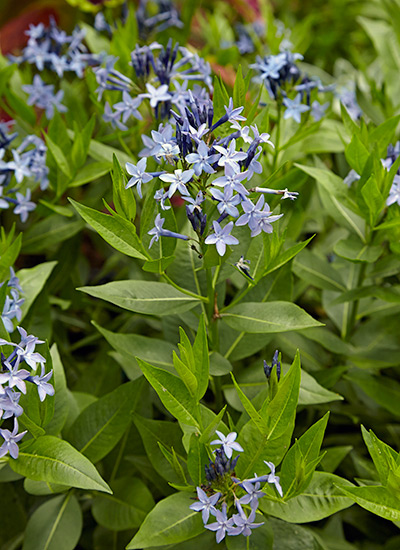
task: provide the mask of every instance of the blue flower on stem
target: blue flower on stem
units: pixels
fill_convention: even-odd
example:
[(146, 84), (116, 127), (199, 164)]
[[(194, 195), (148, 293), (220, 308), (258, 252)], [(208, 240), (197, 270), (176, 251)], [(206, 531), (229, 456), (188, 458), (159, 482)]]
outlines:
[(16, 418), (14, 418), (14, 428), (12, 432), (7, 429), (0, 429), (0, 434), (4, 441), (0, 449), (0, 458), (5, 456), (8, 452), (13, 459), (18, 459), (19, 449), (17, 444), (27, 432), (26, 430), (18, 434), (18, 422)]
[(260, 490), (260, 482), (257, 482), (254, 484), (248, 481), (245, 481), (240, 484), (245, 490), (247, 494), (239, 499), (239, 504), (250, 504), (250, 507), (255, 510), (258, 506), (258, 500), (267, 494)]
[(196, 488), (199, 501), (200, 502), (196, 502), (189, 506), (189, 508), (195, 511), (202, 511), (202, 515), (203, 523), (206, 524), (209, 518), (210, 512), (214, 515), (216, 514), (215, 506), (218, 501), (221, 493), (217, 492), (210, 497), (199, 487)]
[(209, 174), (211, 174), (215, 172), (211, 165), (217, 161), (220, 157), (220, 154), (215, 154), (209, 155), (209, 149), (205, 143), (202, 141), (198, 144), (197, 153), (191, 153), (186, 156), (185, 159), (188, 163), (193, 164), (193, 169), (196, 175), (196, 176), (200, 176), (203, 171)]
[(37, 385), (38, 389), (39, 398), (42, 403), (47, 395), (51, 395), (50, 396), (54, 395), (55, 391), (53, 386), (47, 381), (52, 377), (53, 371), (51, 370), (46, 375), (45, 370), (44, 363), (41, 363), (41, 375), (35, 375), (28, 378), (29, 381)]
[(227, 518), (227, 506), (225, 502), (222, 505), (222, 511), (216, 510), (216, 522), (204, 526), (208, 529), (212, 531), (216, 531), (216, 542), (218, 543), (222, 541), (225, 537), (226, 534), (231, 535), (234, 528), (233, 525), (234, 521), (233, 518)]
[(225, 186), (223, 192), (212, 187), (210, 191), (213, 198), (219, 201), (217, 207), (220, 214), (226, 214), (236, 218), (239, 216), (239, 212), (236, 207), (241, 201), (240, 195), (233, 195), (233, 191), (231, 187)]
[(224, 171), (224, 175), (217, 178), (211, 183), (219, 187), (228, 187), (237, 192), (243, 196), (248, 195), (248, 191), (241, 182), (248, 177), (248, 171), (241, 172), (238, 164), (226, 163)]
[(189, 182), (192, 178), (194, 174), (194, 170), (192, 169), (184, 171), (178, 169), (174, 171), (174, 174), (162, 174), (158, 177), (164, 182), (171, 183), (168, 192), (168, 197), (171, 198), (177, 189), (181, 195), (188, 195), (188, 191), (185, 184)]
[(27, 189), (25, 197), (22, 193), (16, 192), (16, 206), (13, 211), (15, 214), (19, 214), (22, 222), (25, 223), (28, 217), (28, 213), (36, 208), (36, 204), (30, 200), (31, 196), (31, 190)]
[(301, 114), (311, 109), (309, 106), (301, 103), (301, 94), (299, 93), (293, 100), (288, 98), (283, 98), (283, 104), (285, 105), (286, 109), (284, 113), (284, 119), (293, 118), (297, 123), (301, 123)]
[(145, 98), (150, 98), (150, 106), (154, 109), (158, 104), (159, 102), (168, 101), (172, 98), (171, 94), (168, 91), (168, 85), (164, 84), (156, 88), (149, 83), (147, 83), (146, 86), (148, 93), (140, 94), (139, 98), (140, 97)]
[(229, 222), (223, 229), (217, 221), (213, 221), (214, 233), (208, 236), (205, 240), (205, 244), (215, 244), (219, 255), (222, 256), (226, 253), (226, 245), (234, 245), (239, 244), (238, 239), (230, 234), (230, 233), (233, 228), (233, 221)]
[(163, 230), (163, 225), (165, 221), (165, 218), (161, 218), (161, 214), (157, 214), (155, 221), (155, 226), (147, 233), (153, 236), (150, 242), (149, 247), (150, 249), (154, 241), (158, 242), (160, 236), (178, 238), (184, 240), (189, 240), (189, 237), (186, 235), (184, 235), (164, 229)]
[(215, 145), (214, 148), (222, 155), (218, 161), (218, 166), (225, 166), (226, 164), (237, 165), (239, 161), (245, 160), (247, 156), (247, 153), (239, 151), (236, 151), (236, 140), (232, 138), (232, 140), (227, 148), (221, 146)]
[(128, 174), (132, 176), (125, 186), (125, 190), (137, 184), (137, 189), (139, 197), (142, 198), (141, 187), (142, 183), (147, 183), (153, 179), (153, 176), (145, 171), (146, 170), (147, 158), (143, 158), (137, 163), (136, 167), (133, 163), (126, 163), (125, 167)]
[(255, 518), (256, 510), (252, 509), (251, 514), (247, 517), (241, 506), (240, 502), (236, 502), (236, 504), (239, 514), (234, 514), (232, 518), (237, 527), (232, 529), (229, 535), (237, 535), (241, 534), (245, 536), (250, 536), (252, 533), (252, 529), (262, 526), (265, 522), (257, 523), (252, 522)]
[(19, 357), (13, 366), (8, 361), (4, 361), (3, 364), (8, 370), (7, 372), (0, 373), (0, 384), (8, 383), (8, 387), (13, 388), (15, 385), (24, 395), (26, 392), (26, 385), (24, 380), (30, 376), (30, 373), (24, 369), (18, 370), (19, 366)]
[(216, 429), (216, 433), (220, 439), (214, 440), (209, 444), (214, 445), (222, 445), (225, 454), (228, 459), (232, 458), (233, 449), (239, 452), (243, 452), (243, 449), (239, 443), (235, 442), (237, 436), (237, 432), (231, 432), (226, 436)]
[(132, 116), (139, 120), (142, 120), (142, 115), (137, 109), (141, 103), (141, 97), (132, 98), (127, 91), (123, 91), (122, 101), (117, 103), (113, 105), (114, 109), (120, 113), (122, 113), (122, 122), (125, 123), (131, 115)]

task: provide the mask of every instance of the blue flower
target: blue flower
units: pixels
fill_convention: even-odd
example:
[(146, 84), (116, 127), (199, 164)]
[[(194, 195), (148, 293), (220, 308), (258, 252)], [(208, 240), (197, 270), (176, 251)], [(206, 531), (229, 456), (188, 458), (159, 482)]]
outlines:
[(283, 497), (283, 493), (282, 488), (279, 482), (280, 480), (279, 476), (275, 476), (275, 466), (272, 462), (264, 461), (265, 464), (270, 468), (271, 472), (268, 476), (267, 481), (269, 483), (275, 485), (275, 487), (280, 496)]
[(160, 236), (178, 238), (184, 240), (189, 240), (189, 237), (178, 233), (163, 229), (163, 225), (165, 221), (165, 218), (161, 218), (161, 214), (157, 214), (155, 221), (155, 226), (147, 233), (153, 236), (150, 242), (149, 247), (150, 249), (154, 241), (158, 242)]
[(208, 529), (212, 531), (216, 531), (216, 542), (219, 543), (225, 538), (226, 532), (229, 536), (232, 532), (233, 528), (233, 518), (227, 518), (227, 506), (225, 502), (222, 505), (222, 511), (216, 510), (216, 522), (204, 526)]
[(243, 196), (247, 195), (249, 193), (248, 191), (241, 182), (248, 177), (248, 171), (241, 172), (238, 163), (228, 163), (225, 164), (224, 175), (217, 178), (211, 183), (219, 187), (228, 187), (237, 192)]
[(142, 197), (141, 187), (142, 183), (147, 183), (153, 179), (153, 176), (145, 171), (146, 170), (147, 158), (143, 158), (135, 165), (131, 163), (126, 163), (125, 167), (128, 174), (132, 176), (125, 186), (125, 190), (135, 185), (137, 185), (138, 194), (141, 199)]
[(156, 88), (149, 83), (147, 83), (146, 86), (148, 93), (140, 94), (139, 97), (148, 98), (150, 99), (150, 106), (154, 109), (158, 104), (160, 102), (171, 100), (172, 96), (168, 91), (168, 85), (164, 84)]
[(141, 97), (132, 98), (127, 91), (123, 91), (122, 101), (117, 103), (113, 105), (114, 109), (122, 114), (122, 122), (125, 123), (131, 115), (132, 116), (139, 120), (142, 120), (142, 116), (137, 109), (141, 103)]
[(221, 495), (222, 494), (218, 492), (210, 497), (206, 496), (208, 495), (199, 487), (196, 488), (199, 501), (200, 502), (196, 502), (189, 506), (189, 508), (195, 511), (202, 511), (202, 519), (204, 524), (206, 524), (209, 518), (210, 512), (214, 515), (216, 514), (215, 506), (218, 501)]
[(326, 102), (326, 103), (322, 105), (316, 100), (315, 99), (311, 105), (311, 110), (312, 108), (311, 114), (314, 119), (316, 122), (320, 120), (324, 117), (326, 109), (329, 107), (329, 102)]
[(191, 214), (192, 213), (196, 210), (200, 212), (201, 210), (201, 203), (205, 200), (202, 192), (200, 190), (195, 199), (194, 199), (190, 196), (182, 196), (182, 198), (191, 204), (187, 206), (187, 208)]
[(200, 176), (203, 171), (209, 174), (211, 174), (215, 172), (211, 165), (217, 161), (220, 157), (220, 154), (215, 154), (209, 155), (209, 150), (206, 144), (202, 141), (198, 144), (197, 153), (191, 153), (187, 155), (185, 159), (188, 163), (193, 164), (193, 169), (196, 175), (196, 176)]
[(35, 375), (28, 378), (29, 381), (37, 385), (39, 397), (40, 401), (43, 402), (47, 394), (51, 396), (54, 395), (55, 391), (53, 386), (47, 381), (52, 377), (53, 371), (51, 370), (46, 375), (45, 370), (44, 363), (41, 363), (41, 375)]
[(7, 387), (3, 390), (0, 385), (0, 418), (6, 419), (13, 416), (17, 417), (23, 414), (23, 408), (18, 404), (21, 394), (15, 391), (11, 388)]
[(224, 434), (217, 430), (216, 433), (220, 439), (214, 440), (209, 444), (214, 445), (222, 445), (225, 455), (229, 460), (232, 456), (233, 449), (239, 452), (243, 452), (243, 449), (239, 443), (235, 442), (237, 436), (237, 432), (232, 432), (225, 436)]
[(31, 190), (27, 189), (25, 197), (22, 193), (16, 192), (16, 200), (17, 204), (13, 211), (15, 214), (19, 214), (22, 222), (24, 223), (28, 217), (28, 213), (36, 208), (36, 204), (30, 200), (31, 196)]
[(239, 151), (236, 151), (236, 140), (232, 139), (227, 149), (221, 146), (215, 145), (214, 149), (221, 153), (221, 157), (218, 161), (218, 166), (225, 166), (226, 164), (237, 165), (239, 161), (246, 159), (247, 153)]
[(170, 183), (170, 186), (168, 192), (168, 197), (171, 198), (177, 189), (181, 195), (187, 195), (188, 191), (185, 184), (189, 182), (192, 178), (194, 174), (194, 170), (192, 169), (184, 171), (178, 169), (174, 171), (174, 174), (170, 174), (166, 173), (159, 176), (160, 179), (165, 182)]
[(14, 418), (14, 428), (12, 432), (7, 429), (0, 429), (0, 434), (4, 441), (0, 449), (0, 458), (5, 456), (8, 452), (13, 459), (18, 459), (19, 449), (17, 444), (27, 432), (26, 430), (18, 434), (18, 422), (16, 418)]
[(22, 393), (26, 394), (26, 385), (24, 380), (30, 376), (30, 373), (24, 369), (18, 370), (19, 366), (19, 360), (18, 358), (14, 365), (11, 365), (6, 359), (3, 363), (9, 372), (0, 373), (0, 384), (8, 383), (8, 387), (13, 388), (15, 385)]
[(245, 481), (240, 484), (245, 490), (247, 494), (239, 499), (239, 504), (250, 504), (251, 509), (253, 510), (257, 509), (258, 505), (258, 500), (267, 494), (261, 491), (260, 490), (260, 483), (258, 481), (254, 484), (248, 481)]
[(252, 533), (252, 529), (262, 526), (265, 522), (257, 523), (252, 523), (255, 518), (256, 510), (253, 508), (248, 518), (242, 508), (240, 503), (236, 501), (236, 504), (239, 514), (233, 514), (233, 520), (237, 527), (232, 529), (228, 535), (237, 535), (241, 534), (245, 536), (250, 536)]
[(214, 233), (208, 236), (205, 240), (205, 244), (216, 244), (217, 251), (220, 256), (224, 255), (226, 251), (226, 245), (234, 245), (239, 244), (239, 240), (230, 234), (233, 227), (233, 221), (229, 222), (223, 229), (217, 221), (213, 221)]
[(16, 150), (12, 150), (13, 158), (14, 160), (7, 163), (7, 168), (14, 171), (15, 178), (18, 183), (21, 183), (25, 176), (28, 177), (32, 174), (31, 173), (26, 159), (22, 159), (19, 154)]
[(240, 195), (233, 195), (233, 190), (230, 186), (225, 186), (223, 194), (219, 189), (211, 188), (210, 192), (214, 199), (219, 201), (217, 208), (221, 215), (225, 213), (236, 218), (239, 216), (239, 212), (236, 207), (241, 201)]
[(301, 123), (301, 114), (311, 109), (309, 106), (301, 103), (301, 94), (299, 93), (293, 100), (286, 98), (283, 99), (283, 104), (285, 105), (286, 109), (284, 113), (284, 119), (293, 118), (297, 123)]

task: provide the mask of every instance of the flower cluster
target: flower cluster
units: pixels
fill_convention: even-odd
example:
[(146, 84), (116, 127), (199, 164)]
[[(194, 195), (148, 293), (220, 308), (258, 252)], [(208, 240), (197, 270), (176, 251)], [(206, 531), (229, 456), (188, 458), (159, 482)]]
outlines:
[[(131, 116), (138, 119), (142, 118), (138, 109), (143, 99), (149, 99), (150, 107), (154, 109), (156, 118), (164, 118), (168, 116), (172, 105), (176, 105), (179, 110), (183, 112), (190, 98), (188, 87), (189, 81), (197, 81), (204, 82), (211, 90), (211, 69), (208, 63), (186, 48), (177, 44), (173, 48), (171, 39), (165, 48), (155, 41), (148, 46), (136, 47), (131, 54), (131, 63), (138, 81), (134, 83), (131, 79), (114, 68), (117, 59), (110, 57), (106, 58), (105, 65), (95, 69), (98, 86), (97, 91), (99, 101), (105, 90), (122, 92), (122, 99), (111, 106), (106, 101), (104, 120), (123, 130), (127, 129), (125, 124)], [(204, 97), (208, 97), (207, 91), (200, 89), (193, 91)]]
[(46, 189), (49, 183), (48, 176), (49, 169), (46, 165), (46, 158), (47, 148), (43, 141), (38, 137), (34, 135), (29, 135), (24, 138), (18, 147), (14, 148), (10, 147), (11, 144), (18, 135), (17, 133), (9, 133), (9, 129), (13, 122), (7, 123), (0, 123), (0, 209), (14, 208), (13, 212), (20, 216), (22, 223), (27, 220), (29, 212), (36, 208), (35, 203), (31, 201), (31, 189), (28, 188), (25, 193), (19, 192), (19, 187), (15, 185), (25, 182), (26, 178), (30, 178), (39, 183), (42, 190)]
[(252, 79), (256, 82), (264, 84), (271, 98), (282, 101), (285, 108), (284, 119), (293, 118), (297, 123), (301, 123), (301, 114), (311, 110), (311, 114), (315, 121), (319, 121), (324, 115), (325, 110), (329, 107), (329, 103), (320, 104), (316, 99), (311, 103), (311, 96), (313, 91), (324, 93), (332, 90), (332, 86), (323, 86), (321, 82), (318, 78), (312, 79), (302, 73), (295, 61), (303, 59), (302, 55), (288, 51), (284, 51), (276, 55), (268, 55), (263, 57), (257, 56), (256, 62), (249, 66), (258, 72), (257, 76)]
[[(256, 125), (242, 126), (246, 119), (242, 114), (244, 107), (234, 108), (232, 98), (225, 108), (225, 114), (214, 122), (214, 104), (208, 97), (196, 95), (189, 89), (187, 105), (183, 108), (171, 111), (173, 117), (169, 123), (162, 124), (148, 136), (142, 136), (145, 147), (139, 155), (143, 157), (137, 164), (127, 163), (126, 170), (131, 177), (125, 188), (136, 186), (140, 197), (142, 197), (142, 186), (158, 176), (161, 185), (154, 196), (162, 211), (171, 208), (170, 199), (177, 194), (186, 202), (187, 217), (196, 233), (196, 238), (170, 232), (162, 227), (165, 219), (157, 215), (155, 226), (149, 233), (153, 236), (150, 245), (161, 236), (197, 241), (201, 256), (206, 252), (206, 245), (215, 245), (219, 256), (225, 255), (227, 246), (239, 244), (238, 238), (230, 234), (235, 226), (248, 226), (252, 237), (273, 231), (272, 223), (281, 218), (283, 214), (273, 215), (264, 198), (265, 193), (280, 195), (282, 199), (295, 199), (299, 193), (262, 187), (249, 188), (245, 185), (254, 175), (262, 173), (262, 166), (259, 160), (265, 144), (273, 147), (269, 133), (261, 133)], [(151, 156), (163, 168), (157, 172), (147, 171), (147, 162)], [(217, 134), (224, 124), (226, 129), (225, 136)], [(174, 167), (173, 174), (166, 169), (170, 164)]]
[(86, 46), (82, 42), (86, 32), (78, 27), (76, 27), (70, 36), (63, 30), (59, 29), (54, 19), (51, 17), (49, 26), (46, 27), (42, 22), (37, 25), (30, 25), (29, 30), (25, 31), (29, 38), (27, 46), (23, 50), (21, 56), (9, 56), (12, 61), (19, 64), (23, 62), (36, 65), (37, 69), (42, 72), (45, 68), (56, 73), (61, 78), (65, 72), (74, 72), (79, 78), (83, 78), (83, 72), (87, 65), (98, 64), (98, 57), (88, 53)]
[[(46, 360), (40, 353), (35, 351), (35, 346), (44, 342), (29, 334), (21, 327), (17, 327), (21, 342), (16, 343), (0, 338), (0, 346), (12, 346), (12, 352), (6, 357), (2, 351), (1, 356), (0, 381), (0, 419), (14, 419), (14, 426), (12, 431), (5, 429), (0, 429), (0, 434), (3, 439), (3, 443), (0, 448), (0, 458), (9, 453), (12, 458), (18, 458), (18, 443), (26, 432), (18, 433), (18, 418), (24, 411), (19, 402), (21, 395), (27, 392), (26, 381), (36, 385), (40, 401), (44, 401), (47, 395), (54, 395), (54, 387), (48, 382), (52, 376), (52, 370), (46, 374), (45, 369)], [(13, 317), (21, 318), (21, 311), (19, 307), (24, 300), (18, 300), (18, 293), (21, 289), (18, 279), (11, 269), (11, 278), (7, 285), (11, 287), (12, 301), (7, 295), (2, 317), (4, 324), (8, 332), (13, 332), (13, 325), (11, 321)], [(41, 367), (41, 375), (35, 374), (38, 363)], [(30, 371), (20, 367), (24, 363), (29, 367)]]
[[(253, 529), (264, 524), (254, 522), (260, 498), (266, 495), (261, 489), (261, 483), (273, 484), (281, 498), (283, 494), (279, 481), (279, 477), (275, 475), (275, 467), (272, 462), (264, 461), (270, 470), (269, 474), (259, 476), (255, 474), (254, 478), (243, 480), (237, 478), (234, 471), (239, 455), (232, 460), (233, 451), (242, 452), (243, 448), (236, 441), (237, 434), (233, 431), (226, 436), (220, 432), (215, 431), (219, 439), (212, 441), (210, 445), (221, 445), (215, 452), (215, 460), (205, 467), (206, 480), (208, 484), (197, 488), (197, 495), (198, 501), (190, 505), (190, 509), (202, 512), (202, 517), (205, 528), (216, 532), (216, 543), (222, 542), (226, 535), (231, 536), (241, 535), (250, 536)], [(216, 522), (208, 523), (211, 514), (216, 518)], [(228, 518), (228, 512), (234, 512), (232, 516)]]
[(30, 105), (34, 105), (39, 108), (45, 110), (46, 117), (49, 119), (53, 118), (55, 110), (59, 112), (64, 112), (68, 110), (61, 102), (64, 93), (61, 89), (54, 95), (54, 85), (46, 85), (39, 75), (35, 75), (31, 85), (23, 85), (22, 90), (26, 92), (29, 96), (27, 103)]
[[(19, 323), (22, 317), (22, 313), (21, 306), (25, 299), (20, 297), (19, 293), (23, 291), (12, 267), (10, 267), (10, 278), (6, 286), (10, 289), (10, 294), (6, 294), (5, 302), (3, 308), (1, 315), (1, 319), (7, 332), (11, 333), (14, 329), (12, 319), (16, 318)], [(4, 281), (0, 286), (1, 287), (4, 285)]]

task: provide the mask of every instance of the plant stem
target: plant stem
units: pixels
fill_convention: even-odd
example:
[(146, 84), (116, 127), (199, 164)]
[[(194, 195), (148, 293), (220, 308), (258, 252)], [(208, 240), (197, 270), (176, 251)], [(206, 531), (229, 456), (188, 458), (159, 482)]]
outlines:
[(208, 298), (202, 296), (198, 294), (192, 292), (188, 290), (181, 287), (170, 278), (165, 272), (161, 274), (169, 284), (181, 292), (194, 298), (206, 303), (208, 302)]

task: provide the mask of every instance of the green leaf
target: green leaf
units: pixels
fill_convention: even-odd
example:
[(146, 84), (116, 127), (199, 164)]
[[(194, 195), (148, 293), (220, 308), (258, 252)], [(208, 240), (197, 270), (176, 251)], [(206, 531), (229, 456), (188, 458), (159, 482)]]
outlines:
[(199, 301), (185, 294), (165, 283), (135, 280), (117, 281), (98, 286), (88, 287), (83, 287), (76, 289), (98, 298), (103, 299), (127, 310), (150, 315), (170, 315), (183, 312), (193, 308)]
[(84, 220), (92, 227), (93, 227), (102, 238), (117, 250), (131, 257), (146, 260), (146, 256), (141, 253), (138, 249), (142, 247), (137, 236), (134, 224), (126, 220), (117, 214), (111, 215), (100, 212), (78, 203), (72, 199), (69, 199), (71, 203)]
[(49, 135), (44, 134), (45, 141), (59, 168), (68, 179), (68, 180), (72, 180), (73, 175), (71, 171), (71, 164), (65, 156), (61, 148), (51, 139)]
[(266, 455), (269, 460), (275, 463), (280, 462), (289, 444), (293, 432), (300, 385), (301, 371), (299, 354), (298, 352), (290, 369), (280, 382), (275, 397), (270, 401), (268, 396), (259, 412), (267, 426), (263, 434), (260, 430), (251, 419), (242, 429), (240, 433), (240, 442), (245, 450), (236, 468), (238, 475), (244, 478), (256, 471), (263, 472), (266, 468), (264, 462)]
[(303, 280), (319, 288), (336, 291), (344, 291), (346, 288), (340, 273), (329, 263), (327, 259), (323, 259), (316, 255), (315, 253), (308, 250), (303, 250), (301, 254), (294, 260), (293, 269), (294, 273)]
[(92, 321), (92, 323), (114, 349), (119, 352), (123, 351), (124, 355), (129, 356), (129, 363), (124, 370), (129, 378), (134, 379), (142, 375), (142, 373), (136, 361), (135, 356), (139, 358), (164, 369), (171, 371), (173, 370), (172, 353), (178, 349), (175, 346), (164, 340), (152, 337), (148, 337), (136, 334), (129, 334), (115, 333), (99, 326), (96, 322)]
[(83, 522), (81, 509), (76, 497), (70, 492), (69, 494), (58, 496), (41, 504), (33, 513), (28, 522), (24, 538), (23, 550), (74, 550), (79, 540), (81, 534)]
[(369, 155), (368, 149), (365, 146), (361, 141), (359, 137), (355, 134), (352, 138), (350, 144), (346, 147), (345, 154), (346, 159), (351, 168), (355, 170), (358, 174), (362, 174), (365, 165), (368, 159)]
[(309, 243), (314, 237), (314, 235), (308, 239), (302, 242), (296, 244), (284, 251), (275, 258), (267, 265), (266, 269), (263, 274), (264, 276), (278, 269), (284, 265), (293, 258), (306, 247)]
[(98, 462), (112, 450), (124, 434), (130, 423), (130, 414), (137, 406), (142, 388), (142, 382), (128, 382), (102, 397), (84, 409), (72, 425), (68, 432), (68, 439), (72, 445), (93, 462)]
[(377, 182), (376, 177), (373, 173), (361, 189), (361, 194), (364, 200), (367, 205), (369, 213), (369, 223), (371, 227), (374, 227), (377, 219), (385, 203), (384, 198), (380, 191)]
[(25, 317), (28, 312), (30, 307), (45, 285), (50, 275), (57, 263), (56, 261), (52, 261), (43, 263), (31, 268), (23, 269), (19, 270), (16, 274), (19, 279), (23, 292), (24, 302), (21, 307), (22, 312), (22, 316), (21, 320)]
[(244, 408), (252, 420), (259, 430), (262, 435), (268, 430), (268, 426), (267, 422), (258, 412), (254, 406), (244, 393), (240, 388), (234, 377), (233, 373), (231, 373), (231, 377), (234, 385), (239, 396), (241, 402)]
[(127, 546), (127, 550), (140, 549), (162, 546), (169, 544), (175, 545), (179, 543), (195, 537), (203, 532), (204, 528), (201, 516), (198, 512), (192, 511), (189, 507), (193, 502), (193, 496), (186, 492), (180, 492), (169, 496), (157, 503), (153, 509), (148, 515), (137, 533)]
[(233, 104), (235, 108), (243, 107), (245, 104), (246, 88), (244, 79), (242, 73), (242, 68), (240, 64), (239, 64), (236, 75), (236, 77), (233, 89)]
[(133, 477), (127, 477), (118, 479), (111, 483), (113, 495), (103, 494), (99, 494), (94, 498), (91, 510), (94, 517), (98, 524), (113, 531), (118, 531), (135, 528), (139, 527), (148, 513), (154, 506), (154, 500), (151, 493), (145, 484), (140, 479)]
[(236, 330), (251, 333), (277, 333), (319, 326), (324, 326), (314, 319), (298, 306), (290, 302), (278, 301), (265, 303), (248, 302), (235, 306), (221, 316), (228, 325)]
[(224, 84), (220, 77), (214, 77), (214, 84), (213, 101), (214, 111), (213, 124), (227, 113), (224, 107), (229, 105), (229, 96)]
[(197, 427), (198, 426), (197, 413), (197, 404), (180, 378), (162, 369), (157, 368), (137, 358), (138, 363), (146, 378), (157, 393), (161, 401), (169, 412), (182, 423)]
[(116, 156), (114, 154), (113, 159), (113, 169), (112, 173), (113, 189), (113, 200), (117, 213), (124, 217), (127, 221), (134, 221), (136, 214), (136, 201), (132, 189), (125, 189), (126, 181), (124, 174)]
[(341, 400), (344, 398), (337, 393), (328, 390), (317, 382), (314, 377), (310, 375), (306, 370), (302, 370), (301, 377), (301, 381), (299, 397), (299, 404), (304, 405), (311, 405), (325, 403), (333, 401)]
[(358, 386), (370, 397), (377, 403), (391, 413), (397, 416), (400, 416), (400, 383), (392, 378), (381, 376), (375, 376), (357, 369), (353, 369), (345, 375), (345, 378), (353, 382)]
[(171, 465), (160, 448), (159, 443), (161, 443), (164, 447), (169, 448), (173, 447), (178, 457), (183, 460), (186, 454), (182, 444), (182, 431), (177, 423), (164, 420), (151, 420), (134, 414), (133, 419), (142, 439), (148, 459), (156, 471), (165, 479), (170, 482), (178, 483), (181, 481), (177, 475), (176, 471)]
[(6, 251), (1, 254), (0, 259), (0, 281), (4, 281), (8, 279), (10, 274), (9, 268), (13, 266), (19, 254), (21, 247), (22, 237), (22, 233), (20, 233), (13, 243), (7, 247)]
[(390, 446), (379, 440), (371, 430), (368, 432), (362, 425), (361, 427), (363, 438), (376, 468), (382, 485), (386, 485), (388, 480), (389, 472), (397, 469), (396, 461), (398, 458), (398, 454)]
[(198, 388), (197, 380), (195, 375), (192, 371), (178, 356), (174, 350), (173, 355), (173, 362), (175, 369), (177, 372), (192, 396), (195, 397), (197, 393), (197, 386)]
[(98, 179), (106, 174), (110, 171), (111, 167), (110, 162), (106, 161), (101, 161), (97, 162), (90, 163), (86, 165), (78, 171), (76, 175), (73, 179), (68, 186), (70, 188), (74, 187), (78, 187)]
[(110, 488), (100, 476), (97, 470), (90, 461), (67, 442), (53, 436), (45, 435), (21, 445), (18, 458), (10, 461), (11, 468), (17, 473), (37, 481), (45, 481), (49, 483), (61, 484), (84, 489), (111, 492)]
[(44, 251), (48, 252), (53, 247), (59, 247), (62, 241), (69, 239), (77, 233), (83, 228), (84, 224), (83, 220), (75, 218), (67, 218), (58, 214), (54, 214), (42, 220), (31, 226), (28, 230), (23, 233), (23, 239), (22, 252), (26, 254), (35, 254)]
[(275, 502), (264, 499), (260, 499), (260, 509), (265, 513), (284, 520), (290, 523), (307, 523), (313, 521), (318, 521), (331, 515), (352, 505), (353, 503), (351, 499), (343, 495), (342, 488), (350, 488), (354, 486), (348, 481), (333, 474), (317, 471), (314, 474), (305, 494), (297, 496), (287, 501)]
[(361, 242), (357, 236), (351, 235), (350, 237), (338, 241), (334, 246), (334, 253), (341, 257), (353, 262), (358, 263), (364, 262), (373, 263), (380, 257), (383, 252), (382, 246), (378, 245), (368, 245)]
[(400, 521), (400, 499), (397, 498), (383, 486), (349, 487), (340, 485), (338, 488), (341, 492), (365, 509), (381, 517), (390, 521)]
[(289, 450), (282, 463), (280, 475), (280, 481), (283, 491), (285, 499), (305, 491), (308, 484), (310, 482), (316, 466), (315, 462), (319, 457), (320, 450), (324, 435), (329, 416), (329, 411), (326, 415), (310, 427), (295, 443)]
[(207, 451), (205, 446), (200, 439), (199, 434), (193, 433), (191, 436), (187, 463), (188, 471), (195, 486), (201, 486), (204, 480), (205, 476), (205, 466), (208, 465), (209, 459)]
[(199, 325), (197, 331), (195, 340), (193, 345), (194, 365), (198, 385), (196, 397), (199, 401), (203, 397), (208, 387), (210, 366), (210, 362), (206, 329), (204, 315), (202, 315), (199, 321)]

